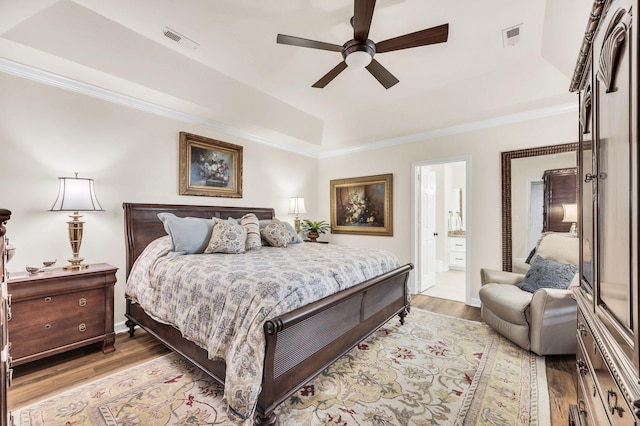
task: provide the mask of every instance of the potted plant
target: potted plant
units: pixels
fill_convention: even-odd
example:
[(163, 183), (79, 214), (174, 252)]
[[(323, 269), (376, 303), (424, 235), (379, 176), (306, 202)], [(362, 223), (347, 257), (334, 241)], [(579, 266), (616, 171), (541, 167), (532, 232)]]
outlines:
[(308, 237), (311, 242), (316, 242), (316, 241), (320, 234), (323, 234), (330, 229), (330, 225), (324, 221), (312, 221), (308, 219), (302, 220), (301, 228), (302, 232)]

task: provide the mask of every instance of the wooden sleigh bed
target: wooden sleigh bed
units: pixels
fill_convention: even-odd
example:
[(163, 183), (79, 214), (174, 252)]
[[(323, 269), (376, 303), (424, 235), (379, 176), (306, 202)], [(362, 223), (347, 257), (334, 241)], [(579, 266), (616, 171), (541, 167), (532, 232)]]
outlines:
[[(267, 320), (264, 324), (266, 343), (261, 392), (256, 406), (254, 425), (272, 425), (276, 423), (275, 410), (280, 403), (397, 314), (402, 324), (410, 308), (407, 281), (412, 265), (407, 264), (398, 268), (280, 316)], [(270, 219), (274, 217), (274, 210), (269, 208), (227, 207), (124, 203), (126, 250), (126, 273), (128, 278), (135, 261), (149, 243), (166, 234), (164, 227), (156, 215), (161, 212), (168, 212), (180, 217), (221, 218), (240, 217), (247, 213), (253, 213), (260, 219)], [(172, 350), (180, 354), (223, 385), (225, 377), (225, 362), (209, 360), (206, 350), (183, 338), (181, 332), (173, 327), (154, 320), (136, 303), (127, 297), (126, 306), (127, 325), (132, 338), (136, 324), (150, 333)], [(301, 342), (309, 341), (309, 336), (313, 336), (314, 348), (309, 347)]]

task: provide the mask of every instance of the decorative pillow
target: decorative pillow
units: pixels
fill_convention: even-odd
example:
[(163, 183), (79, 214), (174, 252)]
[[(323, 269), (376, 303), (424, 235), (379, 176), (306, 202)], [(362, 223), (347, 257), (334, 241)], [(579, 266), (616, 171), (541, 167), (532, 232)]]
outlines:
[(287, 244), (292, 240), (292, 236), (288, 230), (278, 219), (273, 218), (270, 223), (260, 230), (260, 233), (263, 239), (270, 245), (276, 247), (287, 247)]
[(250, 213), (243, 216), (240, 220), (240, 224), (247, 228), (246, 250), (256, 249), (261, 247), (262, 245), (259, 227), (259, 223), (258, 219), (255, 214)]
[[(287, 243), (290, 244), (294, 244), (304, 242), (300, 237), (295, 231), (294, 226), (289, 223), (280, 221), (281, 224), (285, 226), (292, 236), (292, 240)], [(273, 221), (270, 219), (263, 219), (259, 220), (259, 229), (261, 230), (268, 225)], [(268, 245), (268, 243), (263, 239), (263, 245)]]
[(203, 253), (244, 253), (245, 251), (247, 235), (247, 228), (241, 225), (236, 225), (224, 220), (213, 218), (214, 225), (210, 241)]
[(288, 243), (290, 244), (302, 243), (302, 240), (298, 234), (297, 234), (293, 225), (288, 222), (281, 222), (287, 229), (290, 233), (292, 236), (292, 240)]
[(518, 284), (519, 289), (533, 293), (541, 288), (567, 289), (572, 281), (578, 269), (577, 265), (561, 263), (545, 259), (539, 256), (533, 260), (530, 268), (526, 274), (522, 283)]
[(171, 213), (158, 213), (157, 216), (163, 223), (165, 230), (170, 237), (172, 242), (168, 256), (171, 257), (188, 254), (203, 253), (211, 237), (214, 222), (210, 219), (191, 217), (178, 217)]

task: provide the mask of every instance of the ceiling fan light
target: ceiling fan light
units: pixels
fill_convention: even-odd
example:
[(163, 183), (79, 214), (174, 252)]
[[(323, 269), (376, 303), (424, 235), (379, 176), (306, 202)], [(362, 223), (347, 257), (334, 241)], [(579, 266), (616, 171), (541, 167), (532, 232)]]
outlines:
[(345, 59), (345, 61), (350, 68), (357, 68), (361, 69), (364, 68), (370, 64), (373, 58), (368, 52), (364, 51), (354, 51), (348, 55)]

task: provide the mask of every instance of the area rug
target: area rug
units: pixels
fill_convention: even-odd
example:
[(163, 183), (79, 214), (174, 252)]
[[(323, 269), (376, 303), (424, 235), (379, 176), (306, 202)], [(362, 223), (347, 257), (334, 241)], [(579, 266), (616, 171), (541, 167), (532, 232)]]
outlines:
[[(543, 358), (522, 350), (497, 334), (484, 323), (458, 319), (413, 308), (403, 327), (395, 318), (303, 387), (277, 409), (278, 425), (550, 425), (547, 385)], [(175, 354), (170, 354), (13, 412), (19, 426), (62, 425), (231, 425), (225, 411), (222, 388), (191, 364)]]

